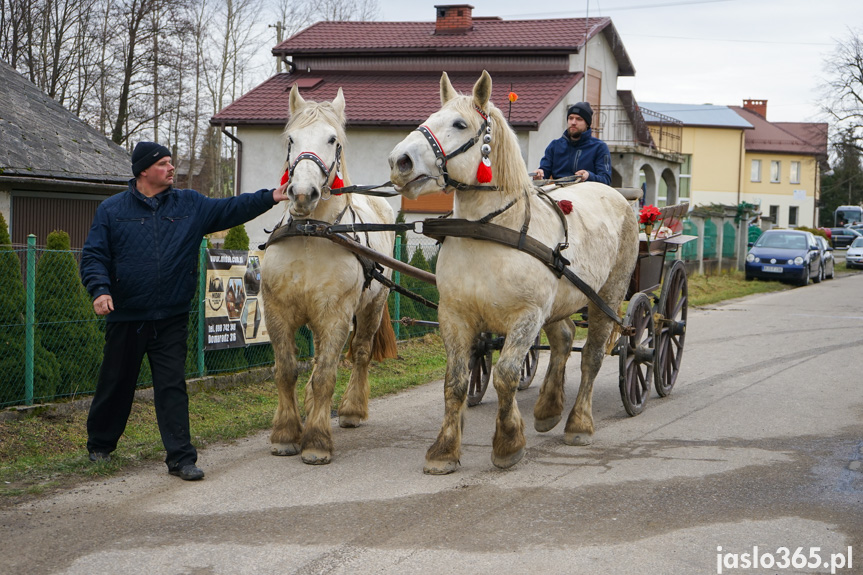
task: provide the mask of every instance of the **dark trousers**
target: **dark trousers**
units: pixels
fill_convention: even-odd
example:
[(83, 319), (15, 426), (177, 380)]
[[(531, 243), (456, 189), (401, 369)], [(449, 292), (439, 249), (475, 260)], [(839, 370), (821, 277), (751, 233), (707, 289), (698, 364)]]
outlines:
[(131, 411), (137, 380), (144, 355), (148, 356), (153, 378), (154, 405), (162, 441), (167, 453), (165, 462), (171, 470), (197, 461), (197, 453), (190, 440), (189, 405), (185, 379), (185, 362), (187, 349), (188, 313), (165, 319), (140, 322), (106, 322), (104, 357), (96, 390), (87, 421), (88, 440), (87, 451), (109, 453), (115, 450), (119, 439), (124, 431)]

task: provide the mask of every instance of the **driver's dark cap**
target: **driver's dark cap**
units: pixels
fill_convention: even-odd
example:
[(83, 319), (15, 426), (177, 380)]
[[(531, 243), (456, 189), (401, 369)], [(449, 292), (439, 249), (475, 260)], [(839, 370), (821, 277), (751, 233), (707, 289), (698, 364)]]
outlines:
[(580, 102), (568, 107), (567, 116), (574, 114), (579, 116), (584, 119), (589, 127), (591, 126), (593, 113), (590, 104), (587, 102)]

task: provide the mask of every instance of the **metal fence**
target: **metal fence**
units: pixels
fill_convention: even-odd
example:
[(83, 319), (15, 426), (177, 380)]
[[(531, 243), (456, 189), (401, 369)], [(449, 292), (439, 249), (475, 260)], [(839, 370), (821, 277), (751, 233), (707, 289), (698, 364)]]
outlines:
[[(58, 251), (35, 247), (35, 238), (26, 246), (0, 246), (0, 373), (0, 407), (45, 402), (91, 394), (95, 389), (103, 355), (105, 319), (96, 315), (89, 296), (78, 278), (81, 250)], [(186, 376), (191, 378), (222, 372), (233, 372), (274, 364), (271, 344), (260, 344), (237, 348), (208, 351), (204, 349), (205, 338), (202, 319), (204, 298), (196, 295), (197, 305), (193, 305), (190, 315)], [(426, 334), (436, 329), (437, 312), (393, 291), (389, 300), (389, 308), (397, 338), (402, 340)], [(433, 240), (404, 242), (398, 237), (394, 257), (434, 273), (438, 250)], [(395, 273), (396, 283), (436, 303), (438, 296), (435, 286)], [(312, 334), (305, 326), (296, 334), (299, 357), (306, 359), (314, 355)], [(147, 387), (152, 383), (148, 362), (144, 360), (138, 382), (138, 387)], [(199, 265), (200, 287), (204, 282), (207, 266)], [(206, 252), (204, 243), (201, 249), (202, 262)]]

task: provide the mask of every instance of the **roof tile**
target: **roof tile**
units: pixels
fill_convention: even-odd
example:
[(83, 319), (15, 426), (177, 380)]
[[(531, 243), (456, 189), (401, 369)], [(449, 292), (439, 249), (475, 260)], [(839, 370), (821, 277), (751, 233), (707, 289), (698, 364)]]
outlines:
[(435, 22), (418, 22), (340, 21), (318, 22), (301, 31), (274, 48), (273, 53), (290, 55), (353, 52), (388, 52), (410, 50), (452, 50), (460, 52), (492, 49), (515, 52), (547, 50), (577, 52), (579, 47), (584, 45), (586, 37), (592, 37), (611, 24), (609, 17), (582, 19), (502, 20), (493, 19), (485, 20), (474, 19), (472, 28), (465, 33), (435, 34)]
[[(314, 77), (323, 79), (312, 88), (299, 89), (304, 98), (316, 101), (325, 101), (334, 99), (340, 86), (343, 90), (346, 101), (346, 114), (349, 125), (416, 126), (440, 108), (439, 87), (440, 73), (409, 74), (361, 73), (327, 73), (315, 72)], [(550, 74), (494, 74), (492, 100), (507, 115), (513, 126), (532, 128), (541, 122), (582, 77), (581, 72)], [(212, 124), (238, 125), (242, 124), (269, 125), (283, 125), (289, 118), (289, 90), (296, 81), (301, 87), (308, 76), (305, 72), (275, 75), (222, 110), (211, 119)], [(479, 75), (474, 73), (449, 74), (454, 89), (469, 94)], [(511, 90), (518, 95), (518, 100), (510, 106), (507, 95)]]
[(731, 106), (732, 109), (754, 126), (754, 130), (747, 131), (745, 137), (746, 151), (787, 153), (824, 156), (827, 152), (826, 124), (812, 123), (771, 123), (757, 113), (739, 106)]

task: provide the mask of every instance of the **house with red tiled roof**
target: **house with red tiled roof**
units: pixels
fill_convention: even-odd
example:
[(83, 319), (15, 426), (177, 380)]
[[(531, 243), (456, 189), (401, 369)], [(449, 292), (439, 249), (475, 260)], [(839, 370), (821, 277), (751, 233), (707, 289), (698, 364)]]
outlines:
[(743, 106), (730, 106), (734, 111), (754, 127), (745, 134), (745, 165), (747, 169), (744, 179), (744, 201), (761, 205), (762, 213), (775, 217), (776, 224), (783, 227), (807, 226), (816, 227), (818, 220), (818, 200), (820, 196), (821, 169), (827, 158), (828, 136), (828, 124), (804, 122), (770, 122), (766, 119), (767, 111), (767, 100), (751, 100), (744, 100)]
[[(593, 131), (612, 148), (613, 186), (636, 187), (645, 167), (676, 185), (681, 157), (678, 150), (660, 147), (647, 128), (632, 93), (617, 91), (617, 77), (635, 75), (635, 69), (610, 18), (584, 18), (517, 20), (475, 16), (470, 4), (435, 5), (435, 20), (426, 22), (319, 22), (303, 30), (273, 48), (272, 54), (285, 62), (289, 71), (273, 76), (219, 112), (210, 121), (223, 129), (233, 126), (235, 139), (242, 148), (237, 169), (237, 192), (246, 192), (272, 185), (279, 177), (287, 149), (280, 134), (289, 117), (289, 90), (296, 84), (305, 100), (332, 100), (340, 87), (345, 94), (348, 140), (344, 152), (354, 184), (379, 184), (389, 180), (388, 153), (403, 137), (439, 108), (439, 83), (441, 72), (446, 71), (457, 91), (469, 92), (482, 70), (488, 70), (493, 80), (492, 101), (506, 113), (518, 136), (528, 169), (536, 169), (548, 143), (564, 132), (567, 106), (580, 101), (589, 101), (594, 110)], [(394, 209), (404, 211), (408, 220), (450, 210), (452, 197), (442, 194), (413, 200), (391, 199)], [(272, 226), (277, 208), (247, 226), (253, 243), (266, 238), (261, 230)], [(516, 92), (518, 100), (510, 105), (508, 92)]]

